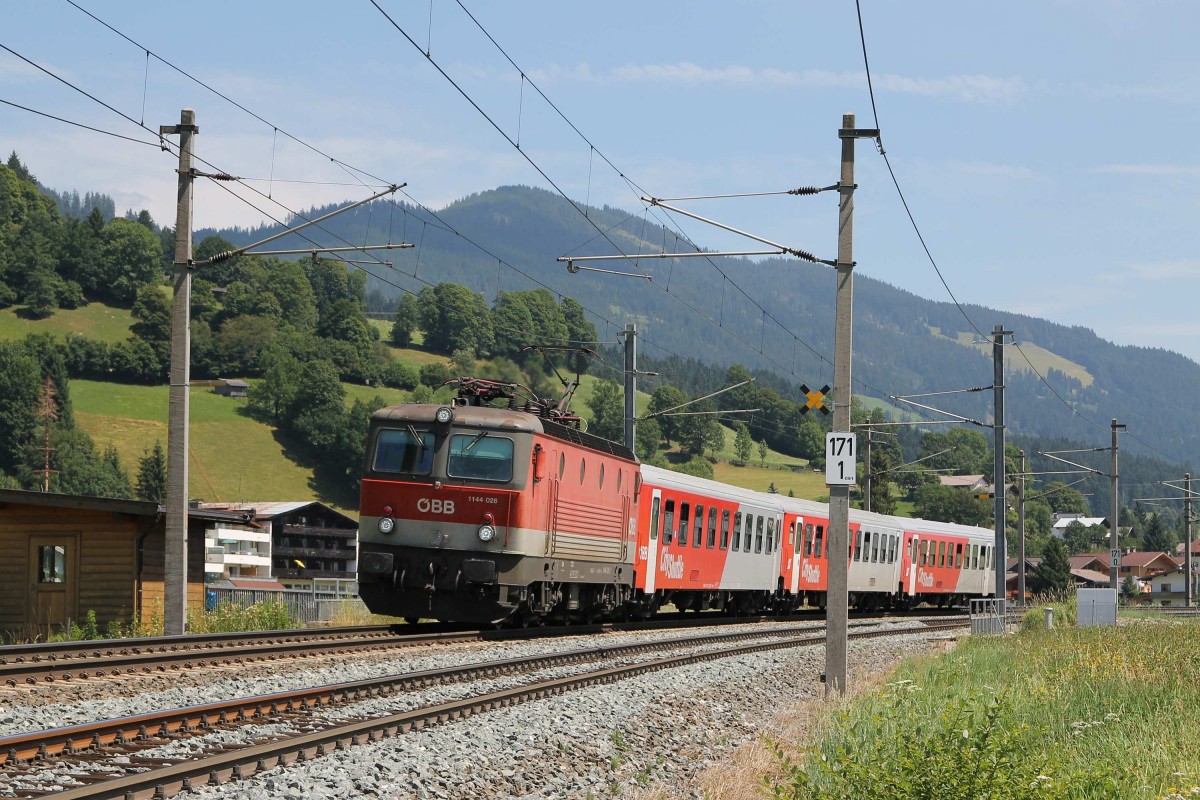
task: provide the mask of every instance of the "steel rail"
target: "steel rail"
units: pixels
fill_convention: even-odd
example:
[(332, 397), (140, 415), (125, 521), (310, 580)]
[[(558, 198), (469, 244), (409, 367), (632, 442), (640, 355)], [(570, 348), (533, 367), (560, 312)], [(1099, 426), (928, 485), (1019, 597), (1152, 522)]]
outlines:
[(573, 636), (609, 631), (640, 631), (694, 627), (698, 625), (729, 625), (768, 621), (795, 621), (803, 615), (707, 618), (703, 616), (683, 616), (640, 623), (620, 623), (496, 630), (464, 629), (459, 626), (430, 624), (437, 632), (398, 633), (399, 626), (359, 626), (311, 631), (302, 629), (157, 637), (141, 639), (98, 640), (0, 647), (0, 686), (51, 684), (59, 680), (72, 681), (164, 672), (171, 668), (195, 669), (226, 667), (285, 657), (303, 658), (343, 654), (357, 651), (421, 645)]
[[(432, 725), (468, 717), (477, 713), (536, 700), (595, 685), (610, 683), (649, 672), (758, 652), (818, 644), (824, 641), (824, 635), (807, 635), (662, 658), (583, 673), (369, 719), (337, 723), (328, 728), (285, 739), (220, 752), (142, 772), (117, 776), (90, 785), (55, 791), (62, 800), (142, 799), (162, 798), (205, 785), (241, 779), (275, 767), (308, 760), (348, 746), (372, 742)], [(917, 629), (858, 632), (849, 635), (855, 639), (927, 634), (967, 626), (967, 622), (957, 621)], [(612, 654), (621, 648), (594, 648)]]

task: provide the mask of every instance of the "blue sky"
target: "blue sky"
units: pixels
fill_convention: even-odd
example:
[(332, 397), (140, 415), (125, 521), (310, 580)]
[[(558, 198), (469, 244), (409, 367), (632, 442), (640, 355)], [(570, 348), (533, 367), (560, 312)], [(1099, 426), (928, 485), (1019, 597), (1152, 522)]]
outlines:
[[(377, 1), (418, 44), (416, 48), (367, 0), (348, 2), (76, 2), (137, 42), (132, 45), (62, 0), (6, 0), (0, 42), (152, 129), (176, 122), (184, 105), (198, 112), (197, 154), (282, 204), (232, 187), (274, 215), (368, 193), (359, 182), (407, 181), (410, 198), (436, 209), (469, 193), (509, 183), (552, 187), (432, 64), (438, 64), (561, 189), (575, 199), (641, 212), (638, 194), (620, 175), (658, 197), (780, 190), (837, 181), (840, 115), (854, 111), (860, 127), (874, 127), (853, 3), (605, 2)], [(1163, 347), (1200, 361), (1200, 256), (1194, 231), (1200, 197), (1200, 159), (1193, 144), (1200, 96), (1199, 5), (1184, 1), (861, 2), (883, 144), (925, 240), (958, 300), (1084, 326), (1119, 344)], [(17, 152), (42, 182), (55, 188), (111, 193), (121, 208), (148, 208), (159, 223), (174, 223), (175, 163), (171, 155), (0, 105), (0, 150)], [(858, 148), (854, 255), (861, 272), (931, 299), (950, 299), (915, 236), (881, 156), (866, 140)], [(826, 258), (836, 256), (836, 196), (780, 197), (686, 203), (688, 210)], [(0, 99), (149, 142), (152, 134), (0, 50)], [(264, 215), (213, 184), (201, 182), (196, 195), (195, 226), (258, 224)], [(755, 246), (681, 217), (674, 222), (702, 247), (744, 250)], [(268, 121), (267, 125), (151, 58), (142, 47), (162, 56)], [(464, 5), (533, 82), (527, 82), (463, 11)], [(534, 83), (567, 118), (569, 125), (535, 93)], [(363, 171), (352, 175), (326, 158), (328, 154)], [(985, 331), (1001, 320), (977, 317)]]

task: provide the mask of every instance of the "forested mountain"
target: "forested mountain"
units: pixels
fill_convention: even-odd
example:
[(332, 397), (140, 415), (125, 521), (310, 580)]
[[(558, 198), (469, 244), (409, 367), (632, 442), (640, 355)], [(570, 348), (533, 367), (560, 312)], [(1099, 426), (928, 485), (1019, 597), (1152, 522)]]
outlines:
[[(311, 237), (322, 245), (411, 241), (417, 248), (379, 255), (394, 267), (369, 266), (368, 288), (392, 296), (444, 281), (467, 285), (491, 302), (498, 293), (537, 288), (521, 271), (564, 295), (579, 298), (608, 342), (626, 322), (638, 322), (643, 355), (662, 359), (678, 355), (716, 366), (719, 374), (732, 362), (777, 373), (790, 384), (823, 385), (831, 380), (832, 360), (834, 276), (830, 268), (790, 259), (721, 259), (719, 267), (755, 298), (753, 304), (703, 258), (604, 264), (633, 274), (643, 269), (654, 281), (588, 272), (569, 274), (558, 256), (613, 254), (609, 239), (627, 253), (677, 251), (674, 234), (634, 213), (609, 207), (587, 209), (588, 220), (557, 195), (538, 189), (508, 186), (468, 196), (437, 212), (437, 218), (420, 209), (380, 202), (337, 216)], [(1174, 460), (1192, 462), (1200, 444), (1200, 428), (1191, 412), (1200, 393), (1200, 364), (1166, 350), (1114, 345), (1086, 329), (978, 306), (965, 306), (966, 313), (987, 333), (997, 323), (1014, 332), (1022, 351), (1008, 350), (1007, 424), (1010, 434), (1107, 445), (1109, 418), (1119, 418), (1141, 440)], [(855, 284), (855, 393), (881, 397), (987, 386), (992, 382), (991, 348), (972, 345), (981, 339), (954, 304), (926, 299), (860, 274)], [(990, 421), (990, 393), (942, 396), (936, 405), (985, 422)], [(236, 244), (249, 243), (277, 230), (197, 231), (197, 242), (213, 232)], [(273, 247), (304, 247), (312, 244), (296, 235), (273, 243)], [(686, 374), (664, 376), (677, 386), (689, 382)], [(1047, 379), (1052, 390), (1028, 367), (1027, 357)], [(318, 208), (304, 214), (311, 219), (332, 209)], [(763, 312), (787, 324), (787, 332)]]

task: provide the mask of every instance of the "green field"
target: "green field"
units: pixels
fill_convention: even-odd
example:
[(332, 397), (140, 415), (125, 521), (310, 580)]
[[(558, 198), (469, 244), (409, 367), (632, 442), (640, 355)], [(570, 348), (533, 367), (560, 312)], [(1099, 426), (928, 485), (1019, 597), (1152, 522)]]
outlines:
[(1041, 623), (1042, 608), (1031, 610), (1019, 634), (962, 637), (952, 651), (937, 657), (917, 657), (903, 663), (882, 691), (862, 696), (837, 713), (824, 714), (806, 733), (817, 735), (806, 743), (787, 743), (783, 749), (797, 764), (789, 776), (776, 769), (777, 790), (766, 795), (778, 798), (905, 800), (940, 798), (944, 800), (1043, 798), (1061, 800), (1171, 799), (1200, 796), (1200, 759), (1190, 747), (1200, 702), (1200, 641), (1194, 621), (1141, 620), (1115, 627), (1073, 628), (1074, 603), (1056, 607), (1056, 628), (1048, 632)]
[(0, 339), (19, 339), (30, 333), (46, 332), (60, 338), (72, 333), (111, 343), (123, 340), (130, 337), (130, 326), (134, 321), (128, 310), (104, 305), (100, 303), (93, 303), (78, 309), (57, 311), (49, 317), (40, 321), (19, 317), (15, 308), (0, 309)]
[[(207, 501), (266, 500), (317, 498), (336, 506), (332, 500), (322, 497), (313, 480), (313, 470), (291, 461), (274, 429), (245, 414), (246, 399), (222, 397), (206, 387), (193, 387), (190, 394), (189, 459), (189, 495)], [(126, 469), (135, 477), (138, 460), (159, 441), (166, 448), (168, 397), (167, 386), (139, 386), (74, 379), (69, 386), (77, 424), (94, 439), (98, 447), (115, 446)], [(366, 400), (378, 394), (388, 402), (404, 402), (407, 392), (344, 384), (350, 403), (357, 397)], [(353, 509), (339, 508), (342, 512), (353, 513)]]

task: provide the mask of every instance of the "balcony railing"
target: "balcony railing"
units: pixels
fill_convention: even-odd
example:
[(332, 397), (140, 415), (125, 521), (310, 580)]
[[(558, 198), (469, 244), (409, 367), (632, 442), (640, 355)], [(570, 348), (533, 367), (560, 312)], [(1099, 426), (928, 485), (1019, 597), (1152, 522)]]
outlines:
[(333, 559), (352, 560), (357, 556), (355, 549), (329, 549), (312, 547), (277, 546), (273, 550), (274, 555), (288, 557)]
[(357, 576), (354, 572), (331, 570), (299, 569), (276, 569), (272, 571), (276, 578), (301, 579), (326, 578), (349, 579), (353, 579)]
[(357, 529), (310, 526), (287, 524), (276, 532), (284, 534), (316, 536), (329, 536), (341, 538), (355, 538), (357, 535)]

